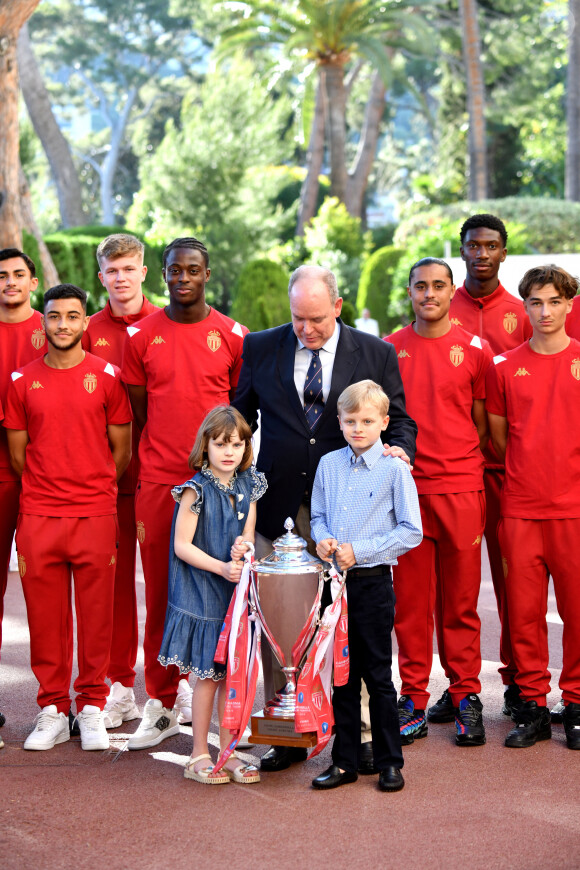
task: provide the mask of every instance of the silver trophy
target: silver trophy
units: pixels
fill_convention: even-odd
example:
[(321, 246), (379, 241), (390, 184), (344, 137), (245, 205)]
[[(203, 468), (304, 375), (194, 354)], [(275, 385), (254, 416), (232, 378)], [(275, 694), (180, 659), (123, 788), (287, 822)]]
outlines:
[[(299, 673), (319, 624), (320, 602), (324, 580), (323, 564), (308, 554), (306, 541), (292, 532), (295, 523), (289, 518), (283, 523), (287, 532), (273, 542), (274, 551), (261, 561), (253, 563), (251, 567), (251, 579), (256, 605), (267, 639), (286, 678), (286, 685), (264, 707), (264, 716), (269, 719), (294, 720), (296, 704), (296, 689)], [(270, 728), (269, 734), (282, 736), (283, 731)]]

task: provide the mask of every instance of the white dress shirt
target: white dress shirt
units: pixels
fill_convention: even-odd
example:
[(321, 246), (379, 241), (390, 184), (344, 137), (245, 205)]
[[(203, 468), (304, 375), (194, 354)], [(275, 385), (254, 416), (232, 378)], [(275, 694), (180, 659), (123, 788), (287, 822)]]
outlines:
[[(325, 403), (330, 391), (333, 367), (340, 331), (340, 324), (336, 321), (334, 333), (320, 349), (320, 358), (322, 371), (323, 389), (323, 396)], [(312, 357), (312, 351), (304, 346), (302, 342), (297, 338), (294, 369), (294, 383), (301, 403), (304, 407), (304, 385)]]

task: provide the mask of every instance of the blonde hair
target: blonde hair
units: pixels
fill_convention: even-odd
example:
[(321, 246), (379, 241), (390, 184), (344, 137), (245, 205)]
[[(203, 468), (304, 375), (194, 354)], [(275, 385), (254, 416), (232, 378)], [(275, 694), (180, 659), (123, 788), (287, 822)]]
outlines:
[(366, 379), (351, 385), (346, 388), (340, 395), (337, 402), (337, 408), (339, 415), (343, 412), (350, 413), (358, 411), (362, 405), (370, 404), (376, 407), (382, 417), (388, 416), (390, 401), (380, 385), (370, 379)]
[(96, 255), (98, 262), (100, 268), (104, 260), (112, 260), (117, 259), (123, 256), (132, 256), (139, 257), (143, 261), (145, 246), (140, 240), (129, 234), (120, 233), (110, 235), (101, 241), (97, 248)]
[(226, 441), (230, 440), (233, 433), (236, 429), (241, 441), (245, 441), (246, 445), (239, 470), (243, 471), (251, 466), (253, 458), (251, 439), (252, 433), (251, 429), (241, 414), (233, 406), (218, 406), (207, 414), (200, 426), (189, 459), (189, 467), (193, 470), (201, 468), (204, 462), (208, 460), (208, 444), (211, 439), (216, 439), (223, 434)]

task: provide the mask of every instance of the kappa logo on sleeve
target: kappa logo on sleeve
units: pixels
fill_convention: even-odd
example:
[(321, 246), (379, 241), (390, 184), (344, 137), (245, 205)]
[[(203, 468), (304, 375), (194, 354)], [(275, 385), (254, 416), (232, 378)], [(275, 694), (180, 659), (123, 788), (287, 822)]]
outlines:
[(44, 330), (41, 328), (36, 328), (31, 335), (31, 342), (36, 350), (40, 349), (45, 343), (46, 338)]

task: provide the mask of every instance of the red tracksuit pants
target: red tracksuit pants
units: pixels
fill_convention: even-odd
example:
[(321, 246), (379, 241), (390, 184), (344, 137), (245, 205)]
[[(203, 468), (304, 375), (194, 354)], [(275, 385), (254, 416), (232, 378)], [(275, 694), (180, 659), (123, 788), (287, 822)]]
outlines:
[(146, 619), (144, 638), (144, 669), (146, 690), (149, 697), (161, 700), (165, 707), (172, 708), (175, 702), (178, 684), (181, 677), (179, 668), (175, 666), (164, 667), (158, 661), (164, 627), (168, 596), (168, 577), (169, 551), (172, 521), (175, 505), (170, 485), (153, 483), (141, 480), (138, 485), (136, 496), (136, 519), (145, 583)]
[(32, 669), (39, 683), (38, 704), (42, 708), (54, 703), (59, 711), (67, 714), (70, 708), (70, 686), (73, 658), (71, 587), (71, 571), (74, 578), (74, 593), (77, 627), (78, 676), (74, 684), (77, 713), (88, 703), (103, 709), (109, 689), (105, 681), (110, 655), (112, 625), (114, 580), (117, 548), (117, 516), (71, 518), (20, 515), (17, 530), (17, 544), (20, 572), (28, 615)]
[(17, 522), (19, 506), (20, 486), (20, 481), (0, 481), (0, 650), (2, 643), (2, 626), (4, 607), (4, 603), (12, 543)]
[(486, 515), (485, 534), (492, 578), (501, 627), (499, 652), (502, 665), (498, 670), (505, 686), (516, 682), (516, 668), (511, 645), (506, 586), (497, 529), (500, 519), (500, 507), (501, 489), (504, 477), (504, 471), (497, 469), (485, 469), (484, 479), (486, 502)]
[(534, 700), (541, 706), (545, 706), (550, 687), (548, 636), (546, 614), (549, 575), (552, 575), (558, 610), (563, 622), (563, 665), (559, 684), (565, 702), (580, 703), (580, 551), (578, 545), (580, 538), (580, 518), (539, 520), (502, 518), (499, 527), (499, 540), (506, 567), (506, 582), (511, 638), (517, 670), (517, 683), (526, 702)]
[(107, 675), (111, 683), (118, 682), (127, 687), (133, 687), (135, 680), (135, 666), (138, 648), (138, 618), (135, 579), (136, 561), (136, 547), (137, 537), (135, 515), (135, 494), (119, 493), (117, 499), (117, 513), (119, 529), (119, 543), (115, 577), (112, 641), (111, 645), (109, 669)]
[(437, 607), (439, 653), (450, 682), (450, 694), (455, 705), (469, 693), (479, 693), (481, 686), (479, 678), (481, 667), (480, 638), (480, 622), (477, 607), (481, 576), (481, 543), (485, 521), (485, 498), (482, 491), (452, 494), (432, 494), (419, 496), (424, 538), (420, 545), (399, 558), (393, 572), (396, 601), (395, 614), (395, 628), (399, 653), (399, 669), (402, 682), (401, 694), (410, 696), (418, 709), (425, 709), (429, 698), (427, 688), (432, 667), (434, 614)]

